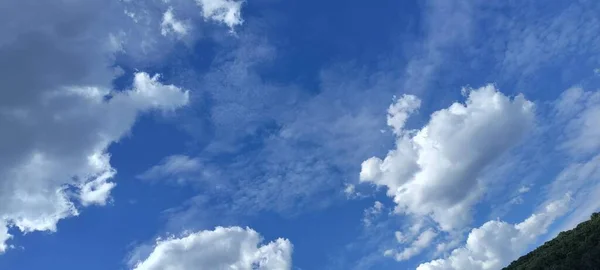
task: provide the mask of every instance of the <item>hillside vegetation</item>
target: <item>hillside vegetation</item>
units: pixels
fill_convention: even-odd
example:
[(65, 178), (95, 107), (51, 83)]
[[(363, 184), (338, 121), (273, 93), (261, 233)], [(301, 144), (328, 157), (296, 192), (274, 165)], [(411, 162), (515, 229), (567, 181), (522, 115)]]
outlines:
[(595, 270), (600, 270), (600, 213), (596, 213), (591, 216), (591, 220), (580, 223), (576, 228), (569, 231), (561, 232), (557, 237), (511, 263), (505, 270), (558, 269), (567, 269), (572, 270), (576, 269)]

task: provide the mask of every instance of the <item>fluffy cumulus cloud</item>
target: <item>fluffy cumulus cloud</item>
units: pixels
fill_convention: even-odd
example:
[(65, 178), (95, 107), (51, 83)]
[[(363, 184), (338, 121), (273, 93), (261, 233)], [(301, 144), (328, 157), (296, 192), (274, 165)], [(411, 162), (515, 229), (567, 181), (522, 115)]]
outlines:
[(211, 20), (222, 23), (226, 25), (233, 30), (234, 27), (242, 24), (241, 11), (242, 5), (244, 1), (228, 0), (196, 0), (198, 4), (202, 9), (202, 13), (203, 17), (207, 20)]
[(159, 239), (148, 257), (134, 266), (132, 270), (184, 270), (209, 269), (213, 270), (228, 269), (251, 270), (251, 269), (278, 270), (291, 269), (291, 261), (292, 245), (289, 240), (281, 238), (267, 244), (261, 245), (261, 236), (255, 231), (249, 228), (231, 227), (217, 227), (216, 229), (196, 232), (180, 238), (171, 238), (164, 240)]
[(568, 194), (561, 199), (547, 204), (539, 211), (535, 213), (520, 223), (512, 224), (497, 220), (489, 221), (478, 228), (473, 229), (469, 234), (465, 245), (454, 250), (451, 253), (447, 258), (434, 260), (417, 266), (417, 270), (484, 269), (499, 269), (505, 266), (525, 252), (530, 245), (534, 243), (538, 236), (544, 234), (556, 218), (564, 214), (568, 209), (571, 198)]
[(468, 90), (468, 97), (465, 104), (455, 103), (447, 108), (434, 112), (426, 125), (418, 130), (404, 129), (408, 116), (420, 106), (420, 101), (414, 96), (406, 95), (397, 100), (388, 111), (388, 124), (394, 131), (397, 137), (396, 148), (390, 151), (384, 159), (373, 157), (363, 162), (359, 180), (388, 188), (388, 195), (394, 198), (397, 212), (423, 217), (430, 216), (444, 232), (460, 229), (469, 223), (471, 218), (471, 209), (481, 196), (484, 189), (481, 173), (500, 156), (518, 143), (534, 123), (534, 105), (521, 95), (511, 98), (504, 95), (491, 84), (480, 88)]
[[(175, 86), (162, 84), (157, 77), (141, 72), (134, 75), (133, 85), (127, 91), (111, 91), (116, 72), (111, 67), (115, 51), (113, 30), (118, 31), (114, 24), (119, 18), (112, 18), (107, 15), (118, 10), (113, 2), (97, 1), (46, 1), (42, 2), (24, 0), (0, 3), (0, 31), (7, 34), (0, 36), (0, 124), (3, 128), (0, 138), (0, 216), (0, 252), (7, 248), (5, 241), (11, 237), (7, 231), (7, 226), (14, 227), (25, 233), (35, 231), (56, 231), (58, 220), (79, 214), (78, 205), (104, 205), (110, 200), (110, 192), (116, 185), (109, 180), (117, 173), (110, 163), (110, 155), (107, 151), (108, 146), (128, 133), (140, 113), (155, 110), (173, 110), (188, 103), (188, 92)], [(27, 12), (32, 5), (45, 12), (42, 16), (35, 12)]]

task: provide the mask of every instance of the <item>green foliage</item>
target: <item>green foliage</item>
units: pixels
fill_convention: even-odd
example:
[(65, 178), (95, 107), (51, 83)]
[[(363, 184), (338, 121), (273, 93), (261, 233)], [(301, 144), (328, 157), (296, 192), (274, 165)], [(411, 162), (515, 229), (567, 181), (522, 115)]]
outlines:
[(535, 270), (539, 269), (558, 270), (560, 269), (569, 270), (583, 269), (588, 270), (600, 270), (600, 213), (594, 213), (588, 221), (580, 223), (575, 229), (569, 231), (561, 232), (557, 237), (526, 255), (513, 262), (503, 270)]

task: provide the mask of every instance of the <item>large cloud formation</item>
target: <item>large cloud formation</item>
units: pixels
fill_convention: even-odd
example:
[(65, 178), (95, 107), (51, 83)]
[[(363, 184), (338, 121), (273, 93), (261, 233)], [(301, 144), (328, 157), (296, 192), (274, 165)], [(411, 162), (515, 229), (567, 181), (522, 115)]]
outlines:
[(497, 91), (493, 85), (469, 90), (466, 104), (454, 103), (448, 108), (434, 112), (426, 125), (418, 130), (407, 130), (404, 125), (410, 115), (420, 107), (420, 100), (414, 96), (405, 95), (388, 109), (388, 124), (397, 136), (396, 149), (390, 151), (384, 159), (373, 157), (363, 162), (359, 180), (388, 188), (388, 195), (393, 197), (397, 207), (397, 212), (419, 216), (429, 216), (445, 231), (460, 229), (467, 225), (471, 217), (471, 209), (483, 193), (484, 187), (480, 178), (483, 170), (497, 158), (517, 144), (533, 124), (534, 116), (534, 104), (520, 95), (512, 99)]
[(291, 261), (292, 245), (289, 240), (281, 238), (267, 244), (259, 246), (261, 238), (257, 232), (249, 228), (231, 227), (218, 227), (212, 230), (199, 231), (180, 238), (171, 238), (164, 240), (158, 240), (153, 250), (147, 258), (134, 266), (132, 270), (195, 270), (199, 269), (222, 270), (228, 269), (249, 270), (253, 269), (268, 270), (282, 270), (291, 269)]
[(120, 23), (127, 19), (117, 2), (108, 1), (3, 1), (0, 5), (0, 48), (0, 150), (0, 253), (7, 249), (6, 241), (11, 238), (6, 226), (14, 227), (25, 233), (35, 231), (55, 231), (59, 220), (78, 214), (79, 206), (106, 204), (115, 185), (109, 181), (117, 171), (111, 166), (107, 147), (128, 133), (140, 113), (154, 110), (171, 111), (188, 103), (188, 92), (175, 86), (162, 84), (157, 77), (141, 72), (135, 73), (132, 88), (122, 91), (113, 91), (111, 84), (117, 73), (113, 65), (115, 53), (123, 49), (119, 40)]

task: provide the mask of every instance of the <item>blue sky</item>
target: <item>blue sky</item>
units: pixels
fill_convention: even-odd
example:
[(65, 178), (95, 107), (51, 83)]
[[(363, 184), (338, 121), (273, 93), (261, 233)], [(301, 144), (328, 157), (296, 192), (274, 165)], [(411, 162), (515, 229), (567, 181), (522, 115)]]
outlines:
[(0, 154), (0, 269), (180, 270), (210, 269), (498, 269), (599, 210), (600, 180), (600, 4), (594, 1), (465, 1), (253, 0), (61, 0), (45, 1), (24, 0), (0, 2)]

